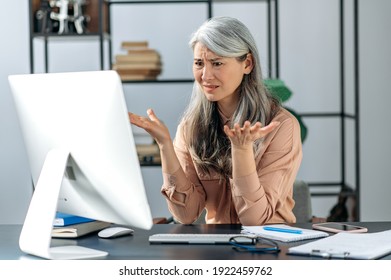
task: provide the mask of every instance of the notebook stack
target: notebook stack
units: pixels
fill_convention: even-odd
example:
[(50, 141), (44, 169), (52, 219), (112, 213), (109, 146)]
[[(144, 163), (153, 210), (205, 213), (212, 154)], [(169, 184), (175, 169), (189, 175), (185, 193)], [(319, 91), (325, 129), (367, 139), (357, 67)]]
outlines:
[(126, 51), (126, 54), (120, 54), (116, 55), (115, 60), (112, 69), (117, 71), (123, 81), (138, 80), (155, 80), (160, 73), (161, 75), (162, 67), (161, 58), (159, 53), (156, 50), (149, 47), (148, 41), (125, 41), (121, 43), (121, 48)]

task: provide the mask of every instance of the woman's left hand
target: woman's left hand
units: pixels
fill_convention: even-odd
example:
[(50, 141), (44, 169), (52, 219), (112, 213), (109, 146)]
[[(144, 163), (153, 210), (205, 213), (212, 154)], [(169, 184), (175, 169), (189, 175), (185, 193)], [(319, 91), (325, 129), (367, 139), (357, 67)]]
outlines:
[(241, 128), (237, 122), (231, 130), (226, 124), (224, 127), (224, 131), (230, 140), (232, 145), (238, 148), (252, 148), (254, 141), (260, 138), (264, 137), (276, 128), (281, 122), (272, 122), (268, 125), (262, 127), (262, 123), (258, 122), (251, 126), (250, 122), (247, 120)]

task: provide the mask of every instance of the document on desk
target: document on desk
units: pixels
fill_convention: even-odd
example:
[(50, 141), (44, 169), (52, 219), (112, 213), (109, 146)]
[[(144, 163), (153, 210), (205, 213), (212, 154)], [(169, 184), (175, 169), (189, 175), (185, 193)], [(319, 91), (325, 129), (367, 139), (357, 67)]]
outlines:
[(288, 225), (282, 224), (273, 224), (275, 225), (255, 226), (242, 226), (242, 233), (247, 233), (256, 235), (264, 238), (276, 240), (284, 242), (291, 242), (304, 240), (325, 237), (329, 236), (329, 234), (325, 232), (316, 230), (293, 227)]
[(391, 253), (391, 230), (374, 233), (352, 233), (342, 232), (326, 238), (308, 243), (299, 246), (288, 248), (288, 254), (315, 256), (326, 258), (362, 259), (364, 260), (377, 259)]

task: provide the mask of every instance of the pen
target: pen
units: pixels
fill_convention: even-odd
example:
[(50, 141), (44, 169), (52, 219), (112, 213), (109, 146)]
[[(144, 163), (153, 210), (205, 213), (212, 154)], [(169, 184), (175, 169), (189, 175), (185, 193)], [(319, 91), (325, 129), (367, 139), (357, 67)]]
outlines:
[(282, 232), (296, 234), (302, 234), (302, 230), (294, 229), (282, 228), (276, 227), (264, 226), (263, 229), (266, 230), (271, 231)]

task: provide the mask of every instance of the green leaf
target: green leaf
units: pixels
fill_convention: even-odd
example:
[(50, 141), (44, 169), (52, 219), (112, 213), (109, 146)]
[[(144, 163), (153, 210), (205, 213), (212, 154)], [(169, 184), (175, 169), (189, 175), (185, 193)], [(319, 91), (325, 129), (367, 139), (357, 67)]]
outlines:
[(292, 92), (291, 91), (285, 84), (282, 80), (276, 79), (266, 79), (265, 78), (264, 83), (266, 87), (270, 92), (272, 94), (281, 100), (281, 102), (285, 102), (286, 101), (292, 96)]
[[(264, 82), (265, 85), (272, 95), (273, 95), (280, 99), (282, 103), (288, 100), (292, 96), (292, 92), (291, 91), (285, 84), (282, 80), (278, 79), (265, 79)], [(301, 131), (301, 139), (302, 143), (303, 143), (307, 136), (308, 131), (307, 127), (302, 120), (301, 116), (300, 116), (292, 109), (285, 106), (283, 107), (288, 110), (291, 114), (295, 116), (298, 121), (300, 125)]]

